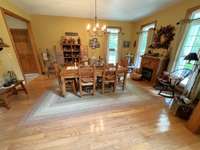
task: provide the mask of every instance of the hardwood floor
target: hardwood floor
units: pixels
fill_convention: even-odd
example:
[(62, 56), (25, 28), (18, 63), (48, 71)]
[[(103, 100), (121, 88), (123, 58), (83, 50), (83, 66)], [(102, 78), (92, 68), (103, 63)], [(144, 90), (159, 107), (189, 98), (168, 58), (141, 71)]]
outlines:
[[(0, 110), (0, 149), (3, 150), (91, 150), (137, 150), (200, 150), (200, 136), (194, 135), (185, 127), (185, 122), (168, 113), (168, 109), (163, 100), (155, 100), (156, 97), (152, 95), (152, 104), (146, 103), (136, 106), (132, 105), (124, 108), (120, 108), (81, 116), (55, 120), (52, 121), (29, 125), (21, 125), (20, 122), (26, 113), (31, 110), (31, 108), (45, 91), (50, 88), (55, 88), (55, 81), (45, 77), (41, 77), (33, 81), (28, 85), (29, 96), (22, 94), (11, 98), (11, 110), (6, 110), (1, 107)], [(138, 92), (145, 91), (146, 93), (151, 92), (151, 88), (135, 81), (134, 85), (138, 87)], [(143, 94), (141, 98), (148, 95)]]

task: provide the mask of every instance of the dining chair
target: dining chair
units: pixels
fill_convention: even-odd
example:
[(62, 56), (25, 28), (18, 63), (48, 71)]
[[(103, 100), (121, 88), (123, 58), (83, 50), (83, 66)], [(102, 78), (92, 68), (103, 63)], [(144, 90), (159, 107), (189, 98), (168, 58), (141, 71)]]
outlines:
[(68, 79), (64, 79), (64, 83), (62, 83), (61, 76), (60, 74), (62, 69), (60, 65), (55, 62), (54, 62), (53, 66), (54, 66), (55, 73), (58, 80), (60, 91), (62, 88), (62, 84), (64, 84), (64, 87), (67, 89), (71, 88), (72, 89), (74, 94), (76, 94), (77, 93), (76, 88), (76, 82), (74, 78)]
[(158, 81), (158, 83), (157, 88), (159, 89), (159, 93), (157, 93), (161, 96), (168, 98), (173, 98), (175, 97), (175, 93), (176, 87), (178, 87), (181, 82), (185, 79), (191, 75), (192, 71), (193, 70), (189, 69), (184, 68), (182, 69), (178, 69), (170, 73), (168, 72), (164, 72), (162, 76), (157, 79)]
[(53, 65), (55, 72), (55, 74), (57, 78), (60, 89), (61, 89), (61, 76), (60, 75), (61, 69), (60, 65), (59, 65), (55, 62), (54, 61)]
[(102, 78), (102, 92), (104, 95), (105, 89), (105, 85), (109, 85), (110, 87), (110, 84), (113, 88), (113, 92), (115, 92), (116, 88), (117, 80), (117, 72), (118, 68), (117, 64), (116, 66), (108, 64), (104, 65), (104, 66)]
[[(128, 69), (128, 64), (124, 63), (118, 63), (116, 64), (118, 69), (117, 76), (117, 85), (123, 88), (121, 89), (124, 90), (125, 90), (126, 86), (127, 79)], [(120, 69), (121, 68), (123, 69)]]
[(96, 91), (96, 80), (95, 65), (91, 66), (85, 66), (79, 65), (78, 69), (79, 75), (79, 83), (80, 97), (84, 96), (83, 95), (83, 91), (84, 89), (87, 93), (88, 91), (90, 92), (91, 87), (92, 89), (92, 95), (95, 95)]

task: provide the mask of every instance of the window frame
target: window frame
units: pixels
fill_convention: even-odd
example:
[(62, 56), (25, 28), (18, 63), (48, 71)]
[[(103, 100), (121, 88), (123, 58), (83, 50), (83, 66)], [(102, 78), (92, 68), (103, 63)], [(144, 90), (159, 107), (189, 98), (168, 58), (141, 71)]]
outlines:
[[(137, 41), (138, 41), (137, 48), (135, 53), (134, 64), (134, 65), (138, 64), (136, 62), (138, 58), (139, 49), (140, 43), (140, 37), (141, 39), (140, 34), (138, 34)], [(140, 32), (144, 30), (142, 29), (152, 24), (156, 25), (155, 26), (154, 29), (156, 29), (157, 25), (157, 20), (153, 21), (147, 23), (140, 26)], [(137, 65), (136, 67), (138, 67)]]
[(140, 26), (140, 31), (145, 27), (151, 25), (151, 24), (155, 24), (155, 30), (157, 27), (157, 20), (155, 20), (150, 22), (149, 22)]
[[(110, 32), (107, 32), (108, 33), (107, 36), (108, 34), (107, 39), (107, 43), (106, 46), (107, 44), (106, 53), (106, 61), (108, 64), (109, 60), (109, 36)], [(116, 54), (116, 64), (119, 58), (119, 50), (120, 40), (119, 35), (118, 36), (118, 40)], [(106, 30), (107, 31), (107, 29), (118, 29), (119, 31), (119, 32), (115, 34), (118, 34), (120, 33), (122, 29), (120, 28), (122, 27), (112, 26), (107, 26)]]
[(199, 8), (200, 10), (200, 5), (197, 5), (197, 6), (190, 8), (186, 11), (185, 19), (187, 19), (191, 18), (191, 17), (193, 13), (194, 12), (198, 10)]

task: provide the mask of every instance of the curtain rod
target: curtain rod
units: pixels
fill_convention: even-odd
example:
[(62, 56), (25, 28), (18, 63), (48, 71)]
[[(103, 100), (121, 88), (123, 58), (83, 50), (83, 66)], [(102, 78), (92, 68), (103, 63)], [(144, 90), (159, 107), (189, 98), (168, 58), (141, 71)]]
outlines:
[[(149, 32), (149, 30), (147, 31), (140, 31), (136, 32), (136, 34), (145, 33), (145, 32)], [(156, 28), (155, 28), (150, 28), (153, 29), (155, 32)]]
[(178, 25), (182, 23), (186, 23), (191, 22), (196, 20), (200, 20), (200, 18), (195, 18), (197, 19), (183, 19), (177, 22), (176, 25)]

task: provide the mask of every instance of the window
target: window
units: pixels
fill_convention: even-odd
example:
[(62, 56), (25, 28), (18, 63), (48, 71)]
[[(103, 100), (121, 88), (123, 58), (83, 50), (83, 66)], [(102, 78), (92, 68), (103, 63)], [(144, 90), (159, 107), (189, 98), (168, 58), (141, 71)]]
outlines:
[[(176, 62), (175, 66), (175, 70), (183, 68), (192, 69), (193, 69), (194, 63), (195, 62), (187, 63), (187, 61), (184, 61), (184, 57), (190, 53), (191, 52), (196, 52), (198, 55), (200, 48), (200, 14), (200, 10), (198, 10), (193, 12), (190, 19), (192, 19), (192, 21), (188, 26), (182, 45), (180, 46), (179, 55)], [(188, 80), (188, 78), (187, 78), (181, 83), (185, 86), (187, 84)]]
[(135, 66), (136, 68), (140, 68), (141, 60), (141, 56), (144, 55), (147, 45), (148, 35), (148, 31), (153, 28), (155, 28), (155, 23), (153, 23), (148, 25), (147, 25), (143, 27), (139, 36), (139, 41), (137, 53), (135, 59)]
[(120, 29), (118, 28), (107, 28), (107, 32), (109, 33), (108, 36), (107, 57), (107, 63), (109, 63), (116, 64), (116, 63), (118, 59), (118, 51), (119, 35)]

